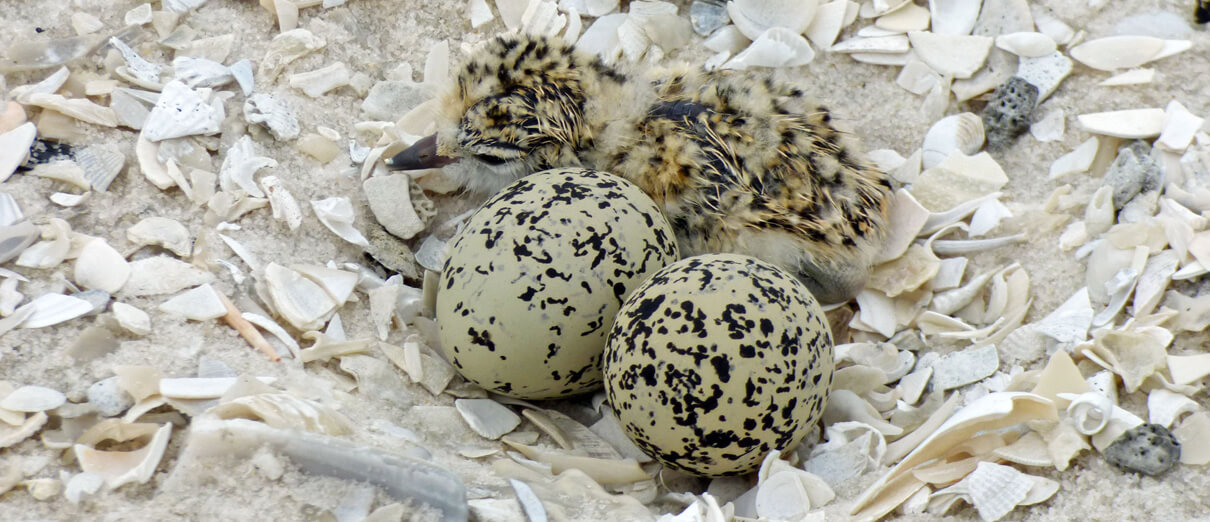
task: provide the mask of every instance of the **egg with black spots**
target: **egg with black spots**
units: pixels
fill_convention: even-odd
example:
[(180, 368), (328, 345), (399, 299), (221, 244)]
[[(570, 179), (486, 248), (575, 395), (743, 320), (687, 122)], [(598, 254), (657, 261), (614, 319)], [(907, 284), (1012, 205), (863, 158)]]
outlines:
[(604, 172), (575, 168), (544, 171), (519, 179), (486, 201), (471, 217), (451, 245), (443, 270), (435, 310), (441, 347), (450, 362), (467, 380), (496, 393), (527, 399), (550, 399), (598, 389), (602, 380), (600, 365), (606, 338), (618, 309), (627, 296), (652, 274), (679, 258), (675, 236), (656, 204), (634, 184)]
[(754, 258), (731, 254), (710, 254), (683, 259), (657, 272), (628, 298), (620, 310), (607, 341), (604, 368), (606, 394), (629, 438), (648, 455), (672, 468), (702, 476), (740, 475), (755, 470), (772, 450), (790, 451), (814, 428), (824, 409), (835, 371), (830, 327), (817, 301), (802, 283), (784, 270)]

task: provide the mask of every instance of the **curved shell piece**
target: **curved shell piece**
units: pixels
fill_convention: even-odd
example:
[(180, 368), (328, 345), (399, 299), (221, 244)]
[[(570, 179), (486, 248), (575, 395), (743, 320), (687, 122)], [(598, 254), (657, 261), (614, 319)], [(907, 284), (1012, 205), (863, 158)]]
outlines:
[(749, 67), (793, 67), (803, 65), (813, 60), (815, 54), (808, 41), (799, 34), (787, 29), (779, 27), (772, 27), (760, 34), (750, 46), (722, 66), (723, 69), (745, 69)]
[(61, 392), (50, 388), (32, 385), (26, 385), (10, 392), (0, 400), (0, 408), (10, 411), (32, 413), (55, 409), (63, 405), (66, 401), (65, 395)]
[(928, 169), (938, 165), (954, 151), (959, 150), (968, 155), (973, 155), (981, 149), (985, 138), (983, 122), (977, 115), (968, 112), (945, 117), (933, 124), (925, 135), (922, 154), (923, 168)]
[(1164, 48), (1165, 43), (1162, 39), (1150, 36), (1131, 35), (1102, 38), (1088, 41), (1074, 47), (1070, 51), (1071, 57), (1089, 67), (1100, 70), (1107, 71), (1136, 67), (1155, 59)]
[(1095, 392), (1086, 392), (1071, 399), (1067, 410), (1068, 414), (1072, 419), (1076, 430), (1085, 435), (1094, 435), (1103, 430), (1108, 424), (1115, 406), (1109, 397)]
[(331, 435), (344, 435), (352, 432), (350, 422), (346, 417), (335, 410), (313, 401), (282, 393), (261, 393), (237, 398), (210, 409), (207, 413), (226, 419), (240, 418), (258, 420), (276, 428), (304, 430), (315, 433)]
[(940, 34), (963, 35), (969, 35), (976, 24), (982, 2), (981, 0), (929, 0), (929, 9), (931, 16), (931, 28), (933, 32)]
[(163, 456), (170, 439), (172, 424), (167, 422), (156, 430), (144, 448), (128, 452), (112, 451), (100, 451), (83, 444), (76, 444), (73, 449), (82, 469), (87, 473), (99, 473), (104, 477), (106, 488), (113, 489), (131, 482), (145, 483), (150, 479)]
[(727, 3), (727, 11), (737, 28), (750, 39), (755, 40), (771, 27), (785, 28), (796, 34), (802, 34), (810, 24), (818, 7), (819, 0), (732, 0)]
[(142, 246), (147, 245), (162, 246), (180, 257), (188, 257), (192, 249), (192, 241), (188, 229), (178, 221), (168, 218), (152, 216), (144, 219), (127, 229), (126, 234), (127, 239), (133, 243)]
[(1147, 139), (1159, 136), (1163, 130), (1164, 120), (1164, 110), (1157, 108), (1147, 108), (1084, 114), (1078, 116), (1078, 121), (1084, 130), (1092, 133), (1128, 139)]
[(34, 122), (26, 122), (18, 127), (0, 135), (0, 182), (7, 180), (26, 159), (37, 134), (37, 130)]
[(74, 266), (74, 281), (83, 288), (90, 289), (98, 289), (112, 294), (117, 292), (126, 282), (131, 274), (129, 264), (124, 257), (104, 240), (98, 238), (90, 241), (81, 249)]
[(1174, 423), (1184, 415), (1197, 412), (1200, 408), (1197, 402), (1182, 394), (1171, 391), (1164, 388), (1155, 388), (1148, 395), (1148, 408), (1149, 422), (1171, 428)]
[(1048, 55), (1055, 52), (1057, 46), (1055, 41), (1050, 37), (1044, 34), (1036, 32), (1018, 32), (999, 35), (995, 42), (997, 47), (1019, 56), (1036, 58)]

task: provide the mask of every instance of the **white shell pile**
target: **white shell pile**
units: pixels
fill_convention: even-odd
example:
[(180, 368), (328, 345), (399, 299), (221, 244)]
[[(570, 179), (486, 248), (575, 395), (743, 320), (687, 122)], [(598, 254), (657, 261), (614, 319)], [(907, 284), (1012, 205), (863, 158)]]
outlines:
[[(1190, 518), (1205, 509), (1173, 483), (1209, 488), (1210, 414), (1204, 403), (1210, 356), (1202, 346), (1210, 312), (1203, 276), (1210, 272), (1210, 128), (1203, 93), (1209, 37), (1175, 14), (1123, 3), (1008, 0), (699, 0), (688, 2), (593, 0), (468, 0), (458, 18), (370, 2), (165, 0), (159, 3), (83, 2), (8, 6), (1, 29), (0, 141), (0, 509), (33, 519), (102, 513), (121, 518), (274, 518), (397, 519), (726, 521), (734, 518), (792, 520), (934, 516), (1060, 518), (1077, 511), (1091, 518)], [(838, 339), (834, 388), (819, 431), (794, 451), (770, 455), (756, 475), (704, 481), (662, 470), (626, 438), (604, 396), (540, 405), (490, 395), (464, 381), (437, 350), (432, 308), (446, 245), (474, 207), (436, 170), (387, 175), (379, 161), (432, 132), (438, 93), (460, 58), (503, 31), (560, 37), (612, 63), (644, 66), (681, 60), (723, 69), (774, 67), (834, 98), (823, 100), (872, 150), (869, 158), (896, 180), (889, 236), (864, 292), (829, 314)], [(1181, 445), (1180, 464), (1166, 476), (1131, 480), (1096, 460), (1120, 435), (1146, 422), (1168, 428)], [(1039, 89), (1030, 133), (1002, 152), (986, 152), (982, 103), (993, 89), (1017, 75)], [(1172, 505), (1143, 511), (1142, 496), (1159, 494)], [(372, 17), (392, 32), (379, 34), (359, 21)]]

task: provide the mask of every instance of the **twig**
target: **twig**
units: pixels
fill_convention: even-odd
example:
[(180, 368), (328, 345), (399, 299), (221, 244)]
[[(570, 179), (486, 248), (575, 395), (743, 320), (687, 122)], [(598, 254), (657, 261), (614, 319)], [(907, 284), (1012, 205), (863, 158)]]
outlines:
[(216, 292), (227, 309), (227, 313), (224, 317), (225, 322), (234, 329), (253, 347), (265, 354), (274, 362), (279, 362), (281, 358), (276, 351), (256, 328), (254, 325), (242, 317), (241, 313), (230, 299), (221, 292)]

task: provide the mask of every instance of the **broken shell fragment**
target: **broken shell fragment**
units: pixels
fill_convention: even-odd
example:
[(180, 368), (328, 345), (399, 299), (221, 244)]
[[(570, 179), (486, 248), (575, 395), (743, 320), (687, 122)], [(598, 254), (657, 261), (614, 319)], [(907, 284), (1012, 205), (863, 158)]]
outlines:
[(1077, 117), (1082, 129), (1092, 133), (1128, 139), (1145, 139), (1159, 136), (1163, 130), (1164, 116), (1164, 110), (1156, 108), (1136, 109), (1084, 114)]
[(55, 409), (63, 405), (66, 401), (65, 395), (57, 390), (45, 387), (33, 385), (26, 385), (9, 392), (0, 402), (0, 408), (10, 411), (32, 413)]
[(97, 473), (104, 477), (106, 488), (113, 489), (131, 482), (144, 483), (150, 479), (163, 456), (168, 444), (173, 424), (167, 423), (156, 430), (144, 448), (129, 452), (111, 451), (100, 451), (82, 444), (76, 444), (73, 449), (82, 469), (87, 473)]
[(354, 218), (354, 213), (351, 201), (346, 197), (332, 197), (327, 199), (311, 201), (311, 205), (321, 222), (331, 231), (347, 241), (367, 249), (369, 244), (365, 237), (353, 226)]
[(140, 246), (161, 246), (182, 258), (190, 256), (193, 241), (187, 228), (178, 221), (162, 217), (147, 217), (126, 230), (126, 236), (129, 241)]
[(150, 318), (145, 312), (131, 305), (119, 302), (115, 302), (112, 306), (112, 311), (120, 326), (135, 335), (144, 336), (150, 333), (151, 329)]
[(115, 250), (104, 239), (92, 239), (81, 249), (75, 262), (73, 279), (80, 286), (87, 289), (98, 289), (112, 294), (120, 290), (129, 278), (131, 271), (129, 264), (120, 253)]
[(204, 284), (193, 289), (176, 296), (161, 304), (158, 310), (179, 315), (194, 321), (205, 321), (221, 317), (227, 313), (227, 309), (218, 295), (216, 290), (209, 284)]
[(487, 439), (495, 440), (512, 431), (520, 424), (521, 420), (519, 416), (508, 408), (491, 399), (457, 399), (454, 404), (458, 411), (473, 431)]
[(269, 263), (264, 270), (264, 277), (268, 292), (278, 313), (292, 325), (300, 330), (319, 330), (335, 310), (337, 304), (321, 286), (295, 271), (275, 263)]
[(86, 300), (61, 294), (44, 294), (18, 309), (17, 313), (23, 308), (27, 307), (33, 311), (20, 325), (21, 328), (40, 328), (57, 324), (76, 318), (93, 311), (93, 305)]
[(166, 139), (203, 134), (214, 134), (219, 132), (224, 115), (221, 99), (208, 100), (198, 93), (181, 82), (174, 80), (166, 84), (143, 126), (142, 135), (152, 142), (158, 142)]
[(316, 402), (283, 393), (259, 393), (236, 398), (208, 410), (207, 414), (216, 416), (222, 419), (242, 418), (260, 421), (274, 428), (299, 430), (328, 435), (344, 435), (352, 432), (350, 421), (343, 415), (335, 410)]
[(948, 116), (933, 124), (926, 134), (923, 142), (922, 165), (924, 169), (929, 169), (939, 164), (951, 155), (956, 150), (968, 155), (974, 155), (982, 148), (985, 136), (983, 123), (980, 117), (972, 113), (967, 112), (959, 114)]

